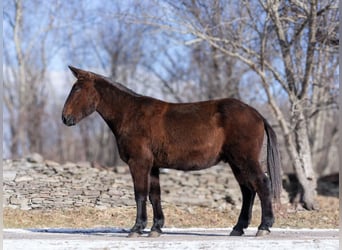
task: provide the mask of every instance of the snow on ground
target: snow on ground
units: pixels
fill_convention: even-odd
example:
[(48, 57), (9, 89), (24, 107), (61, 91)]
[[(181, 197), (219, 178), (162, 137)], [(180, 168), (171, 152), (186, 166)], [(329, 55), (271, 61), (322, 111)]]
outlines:
[(5, 250), (36, 249), (48, 250), (75, 249), (97, 249), (101, 250), (110, 249), (175, 249), (179, 250), (184, 249), (190, 250), (201, 249), (242, 249), (246, 250), (259, 249), (270, 249), (274, 250), (289, 249), (322, 249), (327, 250), (339, 248), (338, 229), (272, 229), (271, 235), (264, 237), (254, 237), (257, 230), (256, 228), (248, 229), (243, 237), (228, 237), (230, 229), (224, 228), (209, 229), (199, 228), (190, 228), (186, 229), (168, 228), (164, 229), (164, 234), (158, 238), (149, 238), (145, 236), (132, 239), (126, 238), (128, 231), (124, 229), (108, 228), (78, 229), (51, 228), (49, 229), (4, 229), (4, 237), (3, 246)]

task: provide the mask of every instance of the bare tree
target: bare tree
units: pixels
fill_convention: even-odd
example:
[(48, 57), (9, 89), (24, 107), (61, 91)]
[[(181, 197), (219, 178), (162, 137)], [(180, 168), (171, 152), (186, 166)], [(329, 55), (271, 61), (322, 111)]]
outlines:
[[(234, 58), (227, 56), (215, 47), (208, 43), (196, 43), (191, 46), (184, 46), (184, 43), (180, 43), (187, 35), (182, 32), (178, 33), (173, 30), (172, 25), (174, 24), (163, 26), (170, 14), (167, 7), (162, 4), (155, 3), (154, 7), (139, 11), (141, 13), (141, 20), (137, 20), (133, 18), (135, 17), (123, 19), (129, 22), (148, 25), (154, 28), (154, 40), (151, 39), (158, 53), (150, 53), (154, 63), (151, 63), (150, 57), (144, 58), (143, 65), (154, 74), (158, 77), (159, 80), (165, 88), (165, 92), (172, 95), (175, 100), (180, 101), (190, 101), (201, 100), (225, 97), (232, 97), (239, 98), (239, 86), (240, 78), (247, 67), (241, 64)], [(198, 29), (204, 30), (213, 35), (230, 38), (230, 34), (225, 27), (221, 25), (225, 20), (228, 11), (230, 14), (229, 5), (228, 6), (219, 1), (165, 1), (166, 5), (172, 7), (172, 18), (174, 22), (179, 22), (179, 28), (188, 21)], [(155, 17), (159, 24), (152, 21)], [(157, 28), (160, 24), (162, 29)]]
[[(230, 36), (222, 36), (222, 33), (216, 32), (203, 17), (203, 12), (208, 11), (207, 7), (200, 11), (195, 6), (205, 6), (204, 1), (182, 1), (183, 6), (193, 6), (189, 9), (176, 7), (168, 1), (159, 6), (168, 13), (172, 12), (174, 16), (164, 15), (168, 20), (150, 16), (148, 20), (142, 19), (141, 21), (167, 31), (191, 35), (192, 39), (185, 43), (192, 46), (205, 43), (228, 57), (233, 58), (248, 66), (250, 70), (257, 75), (267, 97), (268, 103), (281, 130), (286, 149), (303, 190), (301, 201), (306, 209), (315, 209), (316, 183), (316, 174), (313, 166), (309, 127), (311, 116), (323, 103), (312, 103), (314, 96), (310, 90), (315, 83), (313, 79), (318, 74), (312, 70), (319, 57), (318, 50), (324, 44), (325, 49), (319, 52), (330, 54), (329, 65), (336, 66), (332, 61), (336, 60), (336, 54), (331, 54), (332, 46), (336, 46), (338, 40), (336, 35), (331, 36), (336, 30), (336, 17), (332, 20), (331, 12), (337, 11), (336, 1), (312, 1), (305, 2), (299, 1), (245, 1), (228, 5), (235, 10), (237, 15), (226, 15), (214, 29), (224, 30)], [(318, 23), (322, 16), (329, 20), (329, 26), (327, 33), (320, 35), (328, 37), (323, 41), (329, 41), (322, 43), (318, 40)], [(281, 88), (289, 103), (289, 117), (283, 110), (274, 94), (275, 89)], [(209, 5), (222, 7), (229, 4), (225, 1), (205, 1)], [(337, 68), (325, 68), (325, 74), (331, 76)], [(198, 25), (198, 19), (191, 14), (194, 13), (204, 21), (204, 25)], [(336, 86), (334, 76), (327, 85)], [(329, 95), (330, 88), (322, 88), (321, 90)]]
[(47, 20), (41, 20), (43, 25), (33, 28), (28, 12), (37, 7), (38, 2), (31, 2), (29, 3), (18, 0), (16, 1), (8, 1), (4, 13), (5, 18), (4, 22), (5, 26), (5, 53), (4, 57), (5, 61), (4, 73), (4, 101), (6, 109), (6, 113), (9, 117), (11, 143), (10, 147), (12, 155), (16, 156), (28, 153), (30, 151), (40, 152), (43, 147), (43, 142), (41, 125), (43, 121), (46, 99), (45, 87), (43, 83), (48, 61), (51, 54), (47, 54), (48, 35), (52, 28), (54, 20), (52, 16)]
[[(232, 97), (239, 98), (239, 78), (244, 70), (242, 66), (238, 64), (236, 59), (232, 57), (228, 57), (214, 46), (208, 43), (198, 43), (191, 47), (191, 64), (190, 68), (197, 77), (195, 78), (199, 85), (200, 95), (204, 99), (209, 99), (227, 97)], [(221, 1), (215, 0), (213, 1), (179, 1), (178, 3), (174, 3), (174, 1), (166, 1), (179, 13), (183, 12), (184, 14), (178, 18), (186, 19), (190, 18), (194, 26), (201, 30), (205, 30), (210, 36), (223, 37), (227, 39), (231, 39), (231, 33), (227, 30), (225, 25), (221, 25), (225, 22), (226, 14), (232, 14), (227, 4), (226, 7)]]
[(324, 6), (318, 14), (317, 21), (317, 28), (316, 37), (317, 41), (316, 54), (313, 62), (312, 83), (309, 90), (311, 94), (310, 102), (313, 108), (308, 110), (308, 116), (310, 120), (309, 126), (310, 140), (310, 144), (312, 147), (312, 156), (316, 171), (320, 175), (325, 173), (338, 172), (338, 158), (337, 154), (332, 152), (337, 152), (338, 138), (338, 122), (336, 118), (338, 115), (338, 77), (339, 79), (338, 66), (339, 62), (337, 52), (339, 42), (338, 37), (338, 30), (339, 16), (338, 9), (331, 3)]

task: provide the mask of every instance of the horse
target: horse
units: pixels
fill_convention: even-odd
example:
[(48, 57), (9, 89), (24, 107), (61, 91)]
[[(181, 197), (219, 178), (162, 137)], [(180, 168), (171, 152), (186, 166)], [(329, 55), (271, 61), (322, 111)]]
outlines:
[[(120, 157), (128, 165), (134, 186), (134, 194), (136, 205), (136, 220), (127, 237), (136, 237), (142, 235), (147, 224), (146, 202), (148, 196), (153, 208), (153, 224), (149, 233), (149, 237), (157, 237), (161, 235), (164, 224), (164, 216), (161, 204), (161, 192), (159, 178), (159, 173), (162, 168), (187, 171), (202, 170), (213, 166), (222, 161), (231, 167), (234, 175), (239, 184), (242, 195), (242, 205), (238, 221), (231, 231), (230, 236), (241, 236), (250, 223), (256, 193), (261, 201), (261, 221), (255, 236), (261, 236), (269, 234), (274, 221), (274, 215), (272, 207), (272, 201), (279, 202), (281, 188), (280, 161), (276, 134), (267, 121), (257, 110), (239, 100), (230, 98), (188, 103), (170, 103), (150, 97), (138, 94), (121, 84), (98, 74), (69, 66), (71, 71), (77, 80), (74, 84), (65, 102), (62, 113), (62, 120), (65, 125), (72, 126), (96, 111), (107, 124), (115, 136)], [(267, 169), (261, 165), (259, 160), (265, 135), (267, 136)]]

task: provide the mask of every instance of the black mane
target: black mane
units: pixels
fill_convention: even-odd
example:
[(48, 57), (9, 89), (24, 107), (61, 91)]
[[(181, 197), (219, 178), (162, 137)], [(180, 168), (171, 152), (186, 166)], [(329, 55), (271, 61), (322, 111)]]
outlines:
[(137, 97), (140, 97), (143, 96), (137, 93), (120, 83), (112, 80), (108, 77), (107, 77), (93, 73), (97, 77), (110, 84), (114, 86), (120, 90), (124, 92)]

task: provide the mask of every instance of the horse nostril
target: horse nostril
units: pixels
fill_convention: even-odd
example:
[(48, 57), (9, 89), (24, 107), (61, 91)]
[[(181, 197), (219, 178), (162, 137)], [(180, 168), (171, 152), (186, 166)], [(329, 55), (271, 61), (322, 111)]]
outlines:
[(75, 118), (71, 115), (65, 115), (67, 116), (62, 115), (62, 120), (65, 125), (70, 126), (75, 125)]
[(66, 123), (66, 119), (64, 115), (62, 115), (62, 120), (65, 125)]

